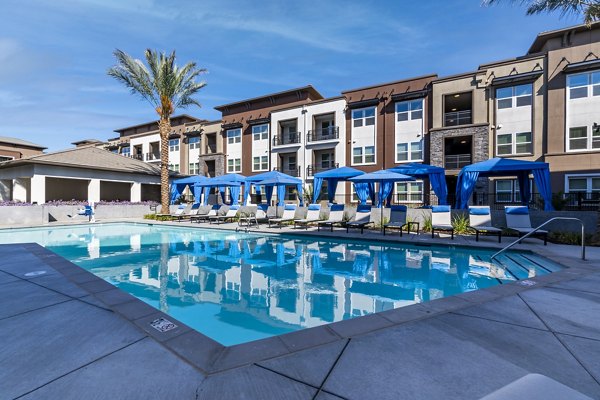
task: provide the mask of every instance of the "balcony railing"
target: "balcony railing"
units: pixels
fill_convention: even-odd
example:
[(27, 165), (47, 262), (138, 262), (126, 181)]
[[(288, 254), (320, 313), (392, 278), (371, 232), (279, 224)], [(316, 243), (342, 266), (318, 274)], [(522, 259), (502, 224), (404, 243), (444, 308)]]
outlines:
[(145, 161), (160, 161), (160, 153), (146, 153), (145, 157)]
[(325, 129), (310, 130), (307, 135), (306, 142), (313, 142), (339, 139), (339, 127), (335, 126), (332, 126)]
[(455, 170), (457, 169), (461, 169), (466, 166), (471, 164), (471, 154), (459, 154), (455, 155), (445, 155), (445, 162), (444, 164), (446, 169), (451, 169)]
[(293, 177), (299, 177), (300, 175), (300, 167), (289, 169), (291, 168), (288, 168), (277, 167), (273, 168), (274, 171), (278, 171), (285, 174), (289, 175)]
[(337, 168), (339, 167), (339, 163), (329, 163), (329, 166), (321, 164), (317, 164), (309, 165), (307, 168), (307, 176), (314, 176), (314, 174), (332, 169)]
[(472, 123), (472, 114), (471, 110), (465, 110), (463, 111), (448, 112), (444, 114), (444, 126), (454, 126), (470, 124)]
[(301, 134), (298, 132), (289, 132), (291, 133), (286, 133), (281, 135), (277, 135), (273, 137), (273, 146), (280, 146), (284, 145), (297, 144), (301, 142)]
[(207, 144), (205, 153), (208, 154), (213, 154), (217, 152), (217, 145), (215, 144)]

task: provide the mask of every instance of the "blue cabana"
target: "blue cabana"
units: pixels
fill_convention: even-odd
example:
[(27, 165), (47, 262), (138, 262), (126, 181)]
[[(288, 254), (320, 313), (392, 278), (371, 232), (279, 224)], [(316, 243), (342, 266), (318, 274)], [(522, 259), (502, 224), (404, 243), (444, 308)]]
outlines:
[[(336, 189), (339, 181), (346, 181), (352, 178), (365, 174), (365, 172), (349, 167), (341, 167), (339, 168), (333, 169), (321, 172), (314, 175), (313, 190), (313, 203), (317, 202), (321, 191), (323, 180), (327, 180), (328, 184), (328, 199), (331, 204), (334, 201)], [(361, 204), (366, 204), (367, 196), (370, 196), (374, 203), (374, 183), (355, 183), (355, 188)]]
[(190, 187), (190, 190), (192, 190), (195, 198), (196, 203), (200, 203), (200, 198), (201, 192), (195, 188), (195, 184), (203, 182), (208, 180), (208, 178), (198, 175), (188, 177), (179, 179), (172, 181), (171, 186), (171, 204), (173, 204), (182, 194), (186, 187)]
[[(257, 185), (257, 193), (260, 193), (260, 186), (264, 185), (267, 199), (267, 203), (270, 203), (274, 187), (277, 187), (278, 206), (284, 205), (285, 187), (288, 186), (295, 185), (300, 199), (301, 206), (303, 203), (302, 192), (303, 194), (302, 180), (277, 171), (271, 171), (248, 177), (246, 179), (244, 195), (244, 203), (250, 194), (252, 185)], [(271, 182), (268, 184), (262, 183), (264, 182)]]
[(456, 191), (457, 202), (456, 207), (460, 209), (464, 209), (468, 207), (468, 202), (474, 189), (478, 177), (517, 176), (521, 195), (521, 201), (525, 206), (529, 202), (530, 196), (529, 175), (533, 174), (535, 183), (538, 190), (544, 201), (544, 210), (549, 211), (553, 210), (552, 201), (552, 194), (550, 182), (550, 173), (548, 163), (509, 159), (510, 158), (493, 158), (488, 160), (470, 165), (463, 168), (458, 176)]
[(391, 171), (406, 175), (412, 176), (418, 179), (430, 178), (429, 179), (431, 186), (438, 199), (438, 204), (443, 205), (447, 205), (447, 187), (445, 177), (445, 168), (418, 163), (408, 163), (406, 164), (402, 164), (396, 167), (388, 169)]
[(208, 204), (208, 195), (211, 188), (215, 187), (219, 188), (223, 201), (225, 198), (225, 188), (228, 187), (230, 191), (231, 199), (231, 204), (235, 205), (239, 203), (238, 198), (239, 200), (240, 186), (245, 182), (245, 178), (243, 175), (235, 174), (226, 174), (218, 177), (210, 178), (203, 182), (196, 184), (197, 187), (204, 188), (204, 205)]
[(405, 181), (415, 181), (414, 177), (390, 171), (391, 170), (380, 170), (374, 172), (361, 175), (348, 179), (350, 181), (356, 183), (379, 183), (378, 196), (376, 206), (378, 207), (382, 207), (384, 198), (385, 200), (391, 195), (394, 182)]

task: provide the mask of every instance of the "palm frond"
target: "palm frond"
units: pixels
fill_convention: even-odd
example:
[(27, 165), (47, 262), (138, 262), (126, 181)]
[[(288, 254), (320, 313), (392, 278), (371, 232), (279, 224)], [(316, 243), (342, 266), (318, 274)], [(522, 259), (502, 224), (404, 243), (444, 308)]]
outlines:
[(107, 71), (108, 75), (113, 77), (124, 84), (128, 88), (132, 94), (137, 94), (155, 106), (157, 105), (157, 99), (154, 92), (148, 70), (141, 61), (133, 58), (121, 50), (117, 49), (114, 53), (118, 63)]
[[(527, 15), (533, 15), (548, 12), (560, 12), (561, 17), (572, 14), (579, 14), (583, 15), (585, 23), (589, 26), (593, 22), (600, 19), (600, 5), (597, 0), (507, 0), (511, 3), (519, 3), (519, 4), (527, 7), (526, 12)], [(502, 0), (483, 0), (482, 4), (485, 6), (490, 6), (502, 2)]]

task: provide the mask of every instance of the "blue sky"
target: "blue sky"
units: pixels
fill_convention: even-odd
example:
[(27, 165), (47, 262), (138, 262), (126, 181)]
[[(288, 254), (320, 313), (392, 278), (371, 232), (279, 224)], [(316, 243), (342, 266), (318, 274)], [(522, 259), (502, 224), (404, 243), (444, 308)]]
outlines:
[(203, 77), (207, 84), (199, 96), (203, 107), (176, 111), (208, 119), (220, 118), (213, 106), (312, 83), (325, 96), (337, 96), (343, 90), (432, 73), (442, 76), (473, 70), (480, 64), (524, 54), (538, 32), (579, 24), (580, 18), (573, 16), (562, 18), (557, 14), (526, 17), (524, 8), (507, 3), (501, 6), (482, 7), (479, 0), (379, 1), (230, 1), (122, 0), (42, 1), (3, 0), (0, 27), (0, 136), (15, 136), (48, 146), (51, 151), (69, 147), (72, 141), (88, 138), (106, 139), (115, 136), (114, 129), (156, 119), (155, 113), (148, 104), (131, 95), (117, 82), (105, 74), (114, 63), (113, 50), (119, 48), (138, 58), (142, 58), (145, 47), (168, 51), (176, 49), (180, 64), (193, 60), (210, 72)]

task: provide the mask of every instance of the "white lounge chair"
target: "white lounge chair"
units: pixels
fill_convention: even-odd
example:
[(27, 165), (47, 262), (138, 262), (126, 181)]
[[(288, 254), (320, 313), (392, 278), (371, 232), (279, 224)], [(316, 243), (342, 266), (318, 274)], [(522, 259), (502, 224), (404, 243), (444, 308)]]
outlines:
[(479, 239), (479, 235), (481, 234), (498, 235), (498, 242), (501, 243), (502, 233), (502, 229), (492, 226), (490, 207), (488, 206), (469, 206), (469, 227), (475, 231), (476, 237), (476, 241), (480, 240)]
[(357, 211), (353, 220), (346, 223), (347, 234), (350, 228), (356, 228), (361, 230), (361, 235), (364, 231), (365, 227), (374, 223), (371, 213), (371, 207), (366, 205), (358, 205)]
[(310, 223), (318, 222), (320, 220), (321, 204), (309, 204), (308, 209), (306, 217), (302, 219), (294, 219), (294, 229), (299, 225), (303, 225), (307, 230), (309, 222)]
[(410, 233), (412, 224), (417, 226), (416, 232), (418, 233), (420, 228), (420, 223), (415, 221), (407, 222), (407, 207), (403, 205), (398, 205), (396, 206), (392, 206), (390, 210), (390, 218), (389, 222), (383, 225), (383, 234), (386, 235), (386, 229), (398, 229), (401, 237), (403, 234), (403, 229), (406, 225), (407, 229), (407, 232)]
[(218, 224), (235, 218), (236, 217), (240, 207), (239, 205), (231, 205), (225, 215), (221, 215), (213, 216), (209, 217), (209, 223), (213, 223), (214, 222)]
[(332, 204), (330, 207), (329, 219), (317, 222), (317, 225), (319, 232), (321, 227), (330, 227), (330, 230), (333, 231), (333, 225), (340, 225), (343, 223), (344, 211), (344, 205)]
[(450, 232), (452, 240), (454, 239), (454, 229), (452, 225), (451, 216), (451, 207), (447, 205), (439, 205), (437, 206), (432, 206), (432, 215), (431, 219), (432, 223), (432, 238), (435, 238), (435, 231), (441, 231)]
[(186, 208), (183, 213), (176, 215), (173, 216), (172, 219), (176, 219), (179, 223), (180, 222), (185, 219), (189, 219), (193, 216), (198, 214), (198, 210), (201, 204), (197, 203), (192, 205), (192, 206), (188, 213)]
[(259, 204), (256, 210), (248, 215), (240, 215), (238, 222), (240, 226), (244, 225), (249, 226), (253, 224), (259, 225), (259, 221), (268, 221), (267, 213), (266, 213), (268, 206), (265, 204)]
[(294, 221), (296, 209), (297, 209), (297, 206), (293, 204), (287, 204), (284, 206), (284, 210), (282, 216), (278, 218), (270, 218), (268, 221), (268, 225), (270, 228), (272, 224), (276, 224), (277, 225), (281, 228), (283, 223), (286, 222), (290, 222)]
[(212, 208), (206, 213), (201, 213), (203, 214), (198, 213), (195, 215), (190, 217), (190, 221), (192, 222), (196, 221), (198, 223), (202, 221), (206, 222), (207, 221), (212, 217), (219, 215), (219, 212), (224, 209), (224, 205), (220, 206), (216, 204), (212, 206)]
[[(520, 238), (536, 229), (532, 227), (528, 207), (526, 206), (505, 206), (505, 212), (507, 229), (516, 232)], [(547, 245), (547, 239), (548, 231), (544, 230), (538, 230), (531, 236), (543, 237), (544, 245)]]
[(164, 214), (160, 213), (155, 215), (157, 218), (161, 218), (161, 219), (165, 218), (170, 220), (178, 217), (185, 214), (185, 212), (187, 209), (187, 205), (185, 204), (180, 204), (174, 213)]

